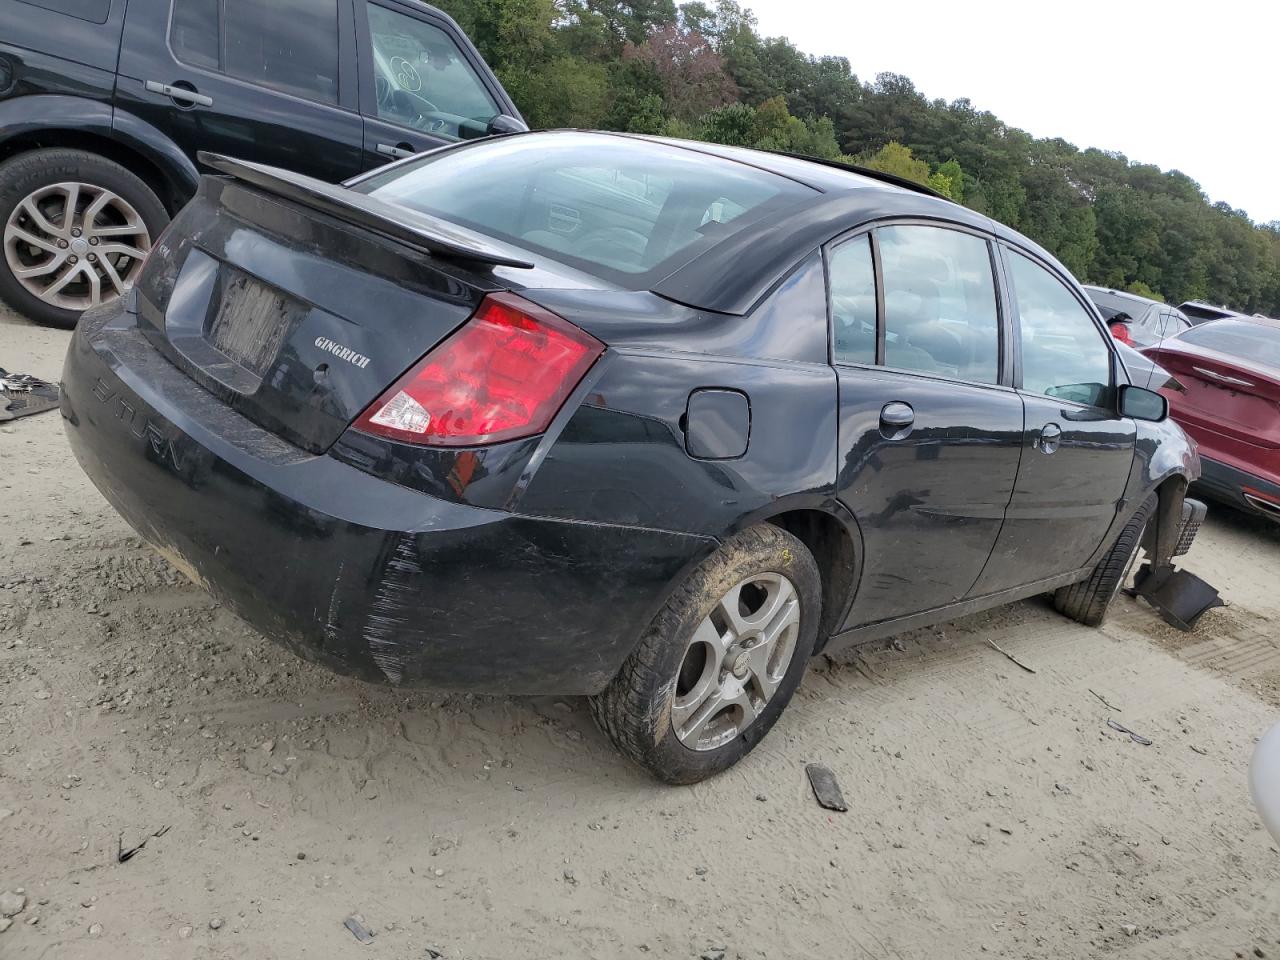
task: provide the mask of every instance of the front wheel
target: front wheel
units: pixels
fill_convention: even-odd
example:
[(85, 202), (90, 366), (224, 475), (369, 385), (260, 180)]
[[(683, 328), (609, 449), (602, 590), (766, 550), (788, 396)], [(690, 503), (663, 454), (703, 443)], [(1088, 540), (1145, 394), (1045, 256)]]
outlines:
[(1157, 497), (1153, 494), (1136, 512), (1123, 529), (1113, 545), (1085, 581), (1057, 589), (1054, 595), (1054, 605), (1059, 612), (1087, 626), (1097, 626), (1101, 624), (1111, 603), (1132, 566), (1142, 542), (1144, 533), (1157, 504)]
[(111, 160), (84, 151), (58, 148), (22, 153), (0, 164), (0, 296), (19, 312), (44, 325), (72, 329), (84, 310), (117, 300), (134, 284), (153, 242), (168, 221), (167, 213), (153, 191), (140, 179)]
[(815, 643), (821, 611), (820, 577), (814, 558), (798, 539), (773, 525), (761, 525), (732, 536), (679, 587), (658, 614), (609, 686), (590, 701), (597, 724), (623, 753), (662, 780), (675, 784), (691, 784), (724, 770), (746, 755), (768, 732), (796, 690)]

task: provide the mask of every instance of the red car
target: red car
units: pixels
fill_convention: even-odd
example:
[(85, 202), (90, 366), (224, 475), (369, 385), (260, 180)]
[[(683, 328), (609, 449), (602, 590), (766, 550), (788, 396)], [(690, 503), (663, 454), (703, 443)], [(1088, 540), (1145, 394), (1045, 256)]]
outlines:
[(1167, 386), (1160, 391), (1169, 399), (1172, 418), (1198, 443), (1203, 468), (1202, 487), (1217, 498), (1280, 522), (1280, 321), (1261, 318), (1229, 318), (1205, 322), (1142, 352), (1173, 374), (1186, 390), (1180, 392)]

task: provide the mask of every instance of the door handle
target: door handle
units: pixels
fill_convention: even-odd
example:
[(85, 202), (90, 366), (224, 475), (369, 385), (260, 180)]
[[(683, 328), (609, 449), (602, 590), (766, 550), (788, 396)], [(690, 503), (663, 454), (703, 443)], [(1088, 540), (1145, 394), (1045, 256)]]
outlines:
[(158, 81), (149, 80), (144, 83), (145, 90), (167, 96), (175, 100), (194, 105), (209, 107), (213, 105), (213, 99), (188, 88), (162, 83)]
[(882, 435), (889, 439), (900, 439), (905, 436), (914, 423), (914, 410), (910, 405), (904, 402), (894, 401), (884, 405), (880, 413), (880, 427)]
[(1036, 443), (1044, 454), (1053, 454), (1058, 448), (1061, 441), (1062, 431), (1059, 425), (1055, 423), (1049, 423), (1042, 428)]
[(409, 148), (403, 144), (394, 146), (389, 144), (379, 143), (376, 147), (377, 152), (384, 155), (399, 159), (414, 156), (417, 151)]

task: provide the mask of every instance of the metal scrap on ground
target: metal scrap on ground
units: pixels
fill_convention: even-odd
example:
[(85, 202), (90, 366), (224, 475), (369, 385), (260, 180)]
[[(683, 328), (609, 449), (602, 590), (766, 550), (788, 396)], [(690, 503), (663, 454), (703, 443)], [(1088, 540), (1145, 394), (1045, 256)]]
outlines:
[(59, 404), (59, 387), (28, 374), (12, 374), (0, 367), (0, 421), (6, 421), (43, 412), (57, 408)]

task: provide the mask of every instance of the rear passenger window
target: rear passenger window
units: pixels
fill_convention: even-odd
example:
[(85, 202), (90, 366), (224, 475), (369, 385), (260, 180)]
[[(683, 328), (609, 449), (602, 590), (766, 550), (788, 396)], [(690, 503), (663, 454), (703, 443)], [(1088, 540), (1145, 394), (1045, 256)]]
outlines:
[(889, 226), (877, 230), (882, 266), (885, 308), (885, 366), (930, 373), (981, 383), (998, 383), (1000, 347), (999, 322), (990, 253), (986, 240), (969, 234), (933, 226)]
[(1028, 391), (1092, 406), (1108, 406), (1110, 402), (1111, 354), (1091, 316), (1064, 284), (1045, 269), (1025, 256), (1010, 252), (1010, 266), (1020, 325), (1023, 368), (1023, 388)]
[(831, 253), (829, 268), (834, 360), (840, 362), (874, 364), (876, 359), (877, 314), (875, 277), (869, 237), (864, 235), (842, 244)]
[(338, 95), (338, 55), (337, 0), (175, 0), (170, 38), (174, 54), (184, 62), (221, 71), (232, 76), (306, 98), (336, 103)]
[(170, 30), (170, 43), (174, 54), (179, 60), (192, 65), (220, 69), (220, 43), (219, 0), (175, 0)]

